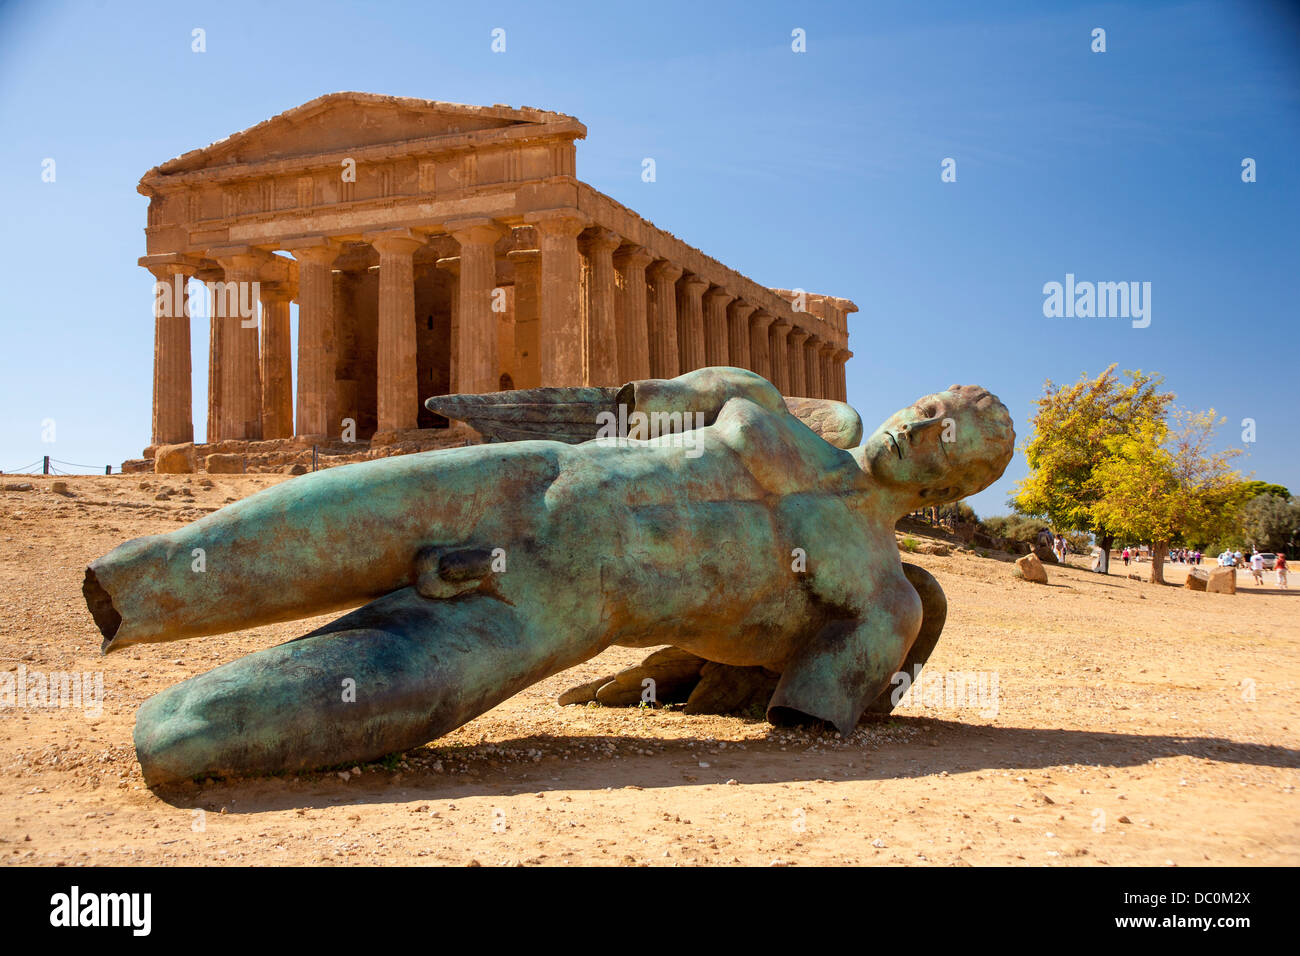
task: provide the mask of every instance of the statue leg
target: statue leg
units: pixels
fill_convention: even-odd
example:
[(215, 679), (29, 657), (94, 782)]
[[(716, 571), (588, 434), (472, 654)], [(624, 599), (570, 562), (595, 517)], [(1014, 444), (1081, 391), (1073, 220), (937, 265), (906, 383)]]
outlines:
[(146, 701), (138, 712), (134, 740), (145, 778), (150, 786), (203, 776), (271, 773), (366, 761), (420, 745), (456, 728), (533, 683), (594, 655), (602, 648), (551, 628), (534, 627), (524, 612), (492, 596), (476, 593), (449, 600), (425, 599), (410, 587), (380, 598), (303, 637), (244, 657), (167, 689)]
[[(928, 572), (918, 566), (903, 562), (902, 567), (906, 577), (916, 590), (922, 601), (923, 617), (919, 633), (909, 649), (900, 671), (909, 675), (913, 683), (936, 645), (945, 623), (947, 604), (945, 594), (935, 578)], [(883, 715), (891, 713), (895, 705), (891, 699), (898, 685), (894, 685), (884, 692), (867, 709), (867, 713)]]

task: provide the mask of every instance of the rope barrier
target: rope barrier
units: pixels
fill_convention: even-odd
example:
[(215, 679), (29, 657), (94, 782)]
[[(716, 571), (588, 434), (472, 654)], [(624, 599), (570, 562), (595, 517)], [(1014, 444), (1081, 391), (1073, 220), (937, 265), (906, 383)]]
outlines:
[(5, 469), (3, 474), (33, 474), (34, 472), (27, 470), (36, 468), (42, 464), (41, 460), (38, 460), (29, 464), (22, 466), (19, 468)]
[[(93, 474), (99, 474), (106, 473), (105, 468), (110, 466), (84, 464), (68, 462), (49, 457), (49, 475), (76, 476), (78, 474), (55, 467), (56, 463), (67, 468), (75, 468), (88, 469)], [(3, 469), (0, 473), (8, 475), (32, 475), (43, 474), (45, 459), (43, 458), (17, 468)]]

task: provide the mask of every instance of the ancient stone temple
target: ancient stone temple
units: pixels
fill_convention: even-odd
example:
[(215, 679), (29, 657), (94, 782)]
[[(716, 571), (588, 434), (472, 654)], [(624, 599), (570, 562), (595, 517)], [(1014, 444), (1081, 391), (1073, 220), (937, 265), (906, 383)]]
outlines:
[[(428, 395), (553, 385), (612, 385), (647, 377), (670, 377), (704, 365), (734, 365), (758, 371), (789, 395), (844, 399), (848, 348), (847, 315), (857, 307), (845, 298), (764, 287), (683, 242), (576, 178), (575, 143), (587, 130), (572, 116), (530, 108), (486, 107), (347, 92), (326, 95), (147, 171), (137, 188), (149, 198), (145, 267), (164, 285), (180, 289), (196, 277), (229, 307), (212, 309), (207, 441), (337, 438), (349, 426), (359, 441), (393, 442), (446, 424), (421, 404)], [(152, 444), (193, 441), (190, 323), (183, 310), (156, 307)], [(291, 347), (290, 302), (299, 304), (296, 357)], [(231, 305), (247, 300), (246, 314)]]

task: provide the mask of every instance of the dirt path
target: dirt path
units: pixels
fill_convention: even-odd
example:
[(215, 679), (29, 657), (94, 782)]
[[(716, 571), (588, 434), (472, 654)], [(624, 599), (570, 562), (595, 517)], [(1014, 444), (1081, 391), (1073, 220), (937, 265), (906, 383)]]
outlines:
[[(415, 863), (772, 864), (1300, 864), (1299, 590), (1255, 589), (1243, 573), (1238, 596), (1210, 595), (1052, 567), (1047, 587), (1013, 580), (1009, 564), (969, 555), (908, 557), (935, 573), (950, 598), (948, 625), (921, 683), (938, 677), (968, 674), (985, 699), (903, 708), (887, 721), (864, 723), (849, 740), (774, 731), (762, 720), (688, 716), (678, 712), (555, 705), (560, 690), (638, 660), (645, 652), (617, 649), (526, 691), (451, 735), (388, 766), (371, 765), (344, 780), (338, 773), (206, 783), (158, 795), (143, 787), (130, 734), (139, 702), (170, 684), (317, 626), (303, 622), (98, 656), (99, 639), (79, 594), (84, 564), (132, 536), (166, 531), (282, 478), (214, 476), (208, 489), (192, 476), (124, 476), (68, 479), (74, 496), (55, 495), (43, 478), (31, 492), (0, 492), (0, 674), (102, 673), (102, 709), (0, 706), (0, 861), (13, 864)], [(1180, 584), (1186, 569), (1174, 564), (1167, 576)]]

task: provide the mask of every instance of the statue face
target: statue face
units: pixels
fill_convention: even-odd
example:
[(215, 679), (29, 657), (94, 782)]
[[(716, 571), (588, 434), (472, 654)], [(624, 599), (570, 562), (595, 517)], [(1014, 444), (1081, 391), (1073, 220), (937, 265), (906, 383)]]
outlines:
[[(876, 484), (914, 493), (906, 496), (913, 507), (952, 501), (986, 487), (1003, 469), (1010, 452), (1000, 431), (1009, 431), (1009, 420), (1004, 426), (987, 407), (977, 407), (970, 391), (945, 391), (925, 396), (891, 416), (868, 439), (862, 448), (862, 462)], [(993, 462), (1005, 454), (996, 472), (989, 472)]]
[(945, 476), (951, 471), (946, 443), (941, 440), (945, 431), (950, 431), (944, 420), (953, 421), (939, 395), (929, 395), (899, 411), (881, 424), (865, 443), (864, 460), (876, 482), (898, 486), (915, 486), (918, 491), (943, 485)]

